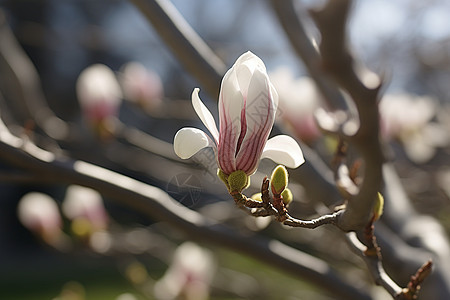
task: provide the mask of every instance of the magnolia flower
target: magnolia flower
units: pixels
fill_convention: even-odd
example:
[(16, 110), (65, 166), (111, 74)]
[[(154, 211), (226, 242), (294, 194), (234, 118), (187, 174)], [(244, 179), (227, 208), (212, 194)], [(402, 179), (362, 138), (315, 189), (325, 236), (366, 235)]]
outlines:
[(305, 76), (296, 78), (291, 70), (286, 67), (281, 67), (269, 74), (272, 81), (279, 94), (279, 108), (281, 112), (277, 117), (277, 120), (288, 127), (298, 138), (307, 143), (312, 143), (320, 137), (321, 133), (315, 121), (314, 115), (316, 111), (321, 105), (323, 101), (315, 85), (314, 81), (310, 78)]
[(77, 80), (76, 89), (78, 100), (84, 116), (90, 123), (93, 127), (93, 129), (97, 130), (100, 136), (109, 137), (112, 130), (110, 120), (118, 115), (122, 99), (122, 95), (120, 86), (113, 71), (105, 65), (101, 64), (94, 64), (82, 71)]
[(192, 300), (204, 300), (209, 299), (210, 285), (216, 271), (216, 267), (213, 255), (209, 250), (202, 248), (196, 244), (191, 242), (185, 242), (178, 247), (175, 252), (171, 264), (162, 278), (157, 281), (154, 286), (154, 295), (156, 299), (165, 300), (181, 299)]
[(267, 158), (291, 168), (296, 168), (304, 162), (302, 151), (296, 141), (287, 135), (279, 135), (267, 140), (273, 125), (278, 104), (278, 95), (267, 74), (265, 66), (261, 59), (249, 51), (240, 56), (232, 67), (225, 75), (221, 84), (218, 107), (219, 113), (220, 131), (218, 131), (213, 116), (199, 98), (199, 88), (194, 89), (192, 96), (192, 104), (197, 114), (212, 135), (213, 140), (204, 132), (195, 128), (184, 128), (178, 131), (174, 140), (174, 149), (176, 154), (183, 159), (189, 158), (205, 147), (212, 147), (215, 151), (219, 169), (227, 175), (239, 170), (250, 176), (256, 171), (260, 159)]
[(148, 69), (143, 65), (137, 62), (128, 62), (123, 68), (123, 76), (121, 77), (121, 82), (123, 89), (125, 98), (140, 105), (145, 109), (152, 110), (157, 109), (161, 104), (164, 93), (163, 84), (158, 74), (153, 71)]
[(449, 136), (447, 131), (444, 126), (432, 120), (436, 117), (438, 111), (436, 101), (430, 97), (407, 94), (389, 94), (383, 97), (379, 105), (381, 120), (381, 127), (383, 136), (387, 139), (398, 139), (402, 144), (409, 159), (417, 163), (425, 163), (435, 155), (437, 148), (446, 146), (449, 141)]
[(91, 233), (100, 230), (106, 229), (108, 226), (108, 215), (105, 209), (101, 195), (96, 191), (92, 189), (76, 185), (72, 185), (68, 187), (65, 198), (62, 204), (62, 208), (64, 215), (75, 223), (71, 225), (77, 224), (79, 229), (83, 228)]
[(62, 232), (61, 230), (62, 224), (61, 216), (59, 212), (59, 209), (55, 201), (49, 196), (45, 194), (35, 192), (31, 192), (22, 197), (18, 205), (17, 211), (19, 220), (25, 227), (41, 236), (47, 243), (53, 244), (58, 239)]

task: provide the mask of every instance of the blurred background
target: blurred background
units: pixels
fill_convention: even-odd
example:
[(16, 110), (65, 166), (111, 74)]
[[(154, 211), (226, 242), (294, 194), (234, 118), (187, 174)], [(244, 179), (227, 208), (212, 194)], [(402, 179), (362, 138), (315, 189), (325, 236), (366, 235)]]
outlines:
[[(56, 143), (37, 130), (33, 138), (43, 147), (105, 167), (163, 189), (183, 205), (248, 231), (262, 231), (265, 236), (279, 236), (306, 252), (327, 260), (334, 267), (348, 272), (346, 277), (371, 282), (357, 258), (349, 258), (345, 243), (332, 240), (337, 229), (328, 227), (310, 231), (302, 230), (302, 238), (265, 219), (252, 219), (224, 203), (230, 200), (226, 190), (215, 176), (215, 165), (210, 153), (205, 152), (193, 159), (195, 165), (176, 162), (170, 145), (177, 130), (188, 125), (203, 128), (190, 105), (190, 95), (194, 87), (202, 87), (182, 66), (136, 7), (128, 1), (118, 0), (37, 1), (27, 0), (0, 0), (3, 51), (7, 51), (10, 40), (4, 32), (9, 30), (36, 70), (46, 105), (59, 120), (52, 130), (57, 137), (66, 126), (77, 129)], [(108, 201), (94, 191), (75, 186), (44, 184), (14, 177), (16, 171), (2, 162), (0, 188), (0, 298), (5, 299), (113, 299), (122, 300), (147, 299), (334, 299), (317, 288), (229, 250), (186, 242), (186, 238), (163, 223), (156, 223), (135, 211)], [(348, 24), (351, 49), (359, 61), (385, 80), (380, 107), (383, 139), (390, 144), (389, 153), (414, 207), (420, 212), (437, 218), (444, 227), (447, 235), (450, 231), (450, 2), (443, 0), (366, 0), (354, 2)], [(227, 68), (243, 53), (250, 50), (264, 61), (274, 83), (287, 91), (279, 91), (281, 99), (298, 98), (300, 114), (308, 121), (321, 101), (300, 59), (295, 55), (269, 3), (256, 0), (172, 0), (174, 5), (185, 19), (225, 63)], [(2, 119), (13, 133), (33, 132), (36, 125), (28, 123), (17, 89), (11, 82), (10, 72), (3, 61), (0, 71), (1, 111)], [(333, 141), (321, 135), (311, 122), (298, 124), (289, 116), (290, 100), (281, 100), (279, 122), (288, 127), (298, 139), (316, 151), (325, 159), (330, 158)], [(322, 210), (303, 197), (302, 185), (292, 184), (296, 201), (291, 209), (304, 217)], [(321, 40), (306, 10), (320, 6), (323, 1), (298, 0), (296, 4), (309, 36)], [(79, 75), (94, 64), (94, 76), (102, 79), (88, 79), (94, 87), (84, 84)], [(216, 100), (201, 91), (201, 98), (217, 117)], [(95, 97), (114, 98), (109, 103), (93, 104)], [(108, 92), (92, 96), (88, 90), (103, 90)], [(261, 168), (269, 173), (272, 165), (266, 162)], [(337, 246), (331, 252), (329, 244)]]

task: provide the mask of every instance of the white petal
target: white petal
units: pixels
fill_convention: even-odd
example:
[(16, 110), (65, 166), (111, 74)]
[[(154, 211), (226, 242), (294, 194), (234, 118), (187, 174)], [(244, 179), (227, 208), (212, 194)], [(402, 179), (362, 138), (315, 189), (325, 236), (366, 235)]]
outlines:
[(235, 70), (232, 67), (225, 75), (222, 81), (218, 104), (220, 124), (220, 137), (218, 151), (218, 160), (220, 165), (224, 172), (229, 172), (235, 169), (235, 158), (237, 142), (241, 132), (241, 113), (244, 103), (243, 97), (240, 91)]
[(245, 98), (248, 92), (249, 88), (253, 75), (256, 70), (260, 70), (261, 72), (266, 73), (265, 66), (261, 59), (252, 53), (253, 52), (248, 51), (240, 56), (237, 60), (233, 66), (234, 71), (235, 70), (240, 89)]
[(201, 130), (194, 128), (183, 128), (176, 133), (174, 140), (174, 151), (179, 157), (183, 159), (187, 159), (191, 157), (199, 151), (204, 148), (209, 147), (215, 147), (215, 144), (207, 134)]
[(303, 154), (298, 144), (294, 139), (289, 136), (285, 135), (278, 135), (268, 140), (262, 154), (261, 158), (268, 158), (272, 160), (277, 163), (284, 165), (290, 168), (296, 168), (305, 162)]
[(217, 144), (219, 138), (219, 133), (214, 119), (211, 113), (201, 100), (198, 94), (200, 90), (199, 88), (195, 88), (191, 96), (194, 109), (199, 117), (203, 123), (207, 128), (212, 135)]

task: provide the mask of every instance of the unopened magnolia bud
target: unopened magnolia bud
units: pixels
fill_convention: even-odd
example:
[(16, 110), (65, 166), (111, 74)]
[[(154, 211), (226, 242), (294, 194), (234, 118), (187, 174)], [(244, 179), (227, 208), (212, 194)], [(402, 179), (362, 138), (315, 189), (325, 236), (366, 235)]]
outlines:
[(374, 221), (378, 220), (381, 216), (383, 213), (384, 202), (384, 198), (381, 193), (378, 192), (377, 195), (376, 200), (373, 209), (374, 216), (373, 214)]
[(287, 208), (290, 203), (291, 203), (293, 199), (293, 195), (290, 189), (286, 188), (281, 194), (283, 201), (284, 204)]
[(228, 177), (229, 192), (238, 192), (240, 193), (243, 189), (247, 188), (250, 182), (249, 177), (244, 171), (239, 170), (232, 172)]
[(239, 170), (235, 171), (229, 175), (227, 180), (228, 180), (229, 191), (232, 192), (240, 192), (244, 189), (248, 187), (250, 182), (249, 176), (243, 171)]
[(278, 195), (282, 193), (288, 185), (288, 173), (285, 167), (281, 165), (278, 165), (274, 170), (272, 173), (270, 183), (271, 181), (271, 188), (273, 193)]
[(227, 175), (219, 168), (217, 171), (217, 176), (224, 182), (227, 187), (228, 190), (230, 190), (230, 188), (228, 182), (228, 175)]
[(259, 202), (262, 202), (262, 193), (257, 193), (253, 195), (252, 194), (251, 199), (252, 199)]

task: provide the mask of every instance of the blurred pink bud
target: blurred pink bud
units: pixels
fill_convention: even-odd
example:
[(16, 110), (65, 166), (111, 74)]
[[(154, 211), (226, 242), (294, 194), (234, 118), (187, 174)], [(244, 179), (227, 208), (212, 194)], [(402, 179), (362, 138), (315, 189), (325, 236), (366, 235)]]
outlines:
[(180, 299), (181, 295), (185, 300), (204, 300), (209, 299), (209, 292), (210, 286), (216, 267), (212, 254), (207, 250), (202, 248), (195, 244), (190, 242), (186, 242), (181, 245), (176, 250), (171, 264), (162, 278), (158, 280), (154, 287), (154, 292), (156, 299), (165, 300)]
[[(441, 123), (438, 117), (437, 122), (432, 119), (439, 116), (437, 106), (437, 101), (427, 96), (420, 96), (403, 93), (404, 94), (389, 94), (383, 97), (379, 105), (381, 124), (381, 133), (385, 139), (395, 139), (400, 141), (408, 158), (417, 163), (424, 163), (431, 159), (436, 153), (436, 149), (448, 145), (450, 138), (448, 131)], [(444, 111), (443, 107), (439, 112)]]
[(158, 108), (164, 95), (163, 84), (158, 74), (145, 68), (142, 64), (135, 62), (129, 62), (123, 68), (123, 74), (121, 82), (123, 88), (125, 99), (135, 102), (144, 108), (150, 110)]
[(260, 58), (249, 51), (240, 56), (232, 67), (225, 75), (222, 81), (219, 98), (219, 109), (220, 133), (217, 129), (214, 118), (210, 112), (199, 98), (199, 88), (194, 89), (192, 96), (192, 102), (196, 112), (213, 137), (214, 141), (204, 132), (195, 128), (184, 128), (177, 132), (174, 141), (174, 148), (177, 155), (181, 158), (186, 159), (192, 156), (205, 147), (213, 147), (216, 151), (219, 168), (227, 175), (239, 170), (249, 175), (253, 174), (257, 169), (260, 159), (267, 158), (291, 168), (296, 168), (304, 162), (303, 154), (296, 141), (285, 135), (276, 136), (268, 140), (268, 137), (273, 125), (278, 104), (278, 95), (267, 74), (265, 65)]
[(62, 205), (62, 209), (64, 214), (68, 219), (73, 220), (82, 219), (88, 221), (92, 231), (96, 231), (106, 229), (108, 225), (108, 215), (105, 209), (101, 195), (96, 191), (92, 189), (75, 185), (70, 185), (67, 189), (65, 198)]
[(435, 116), (436, 112), (436, 103), (430, 97), (423, 97), (407, 94), (387, 94), (381, 99), (379, 106), (382, 130), (382, 134), (388, 138), (393, 138), (419, 130)]
[(322, 135), (315, 121), (314, 114), (316, 110), (322, 105), (322, 99), (312, 79), (308, 77), (295, 78), (291, 70), (284, 67), (282, 67), (270, 73), (270, 77), (279, 94), (279, 108), (280, 112), (277, 117), (277, 120), (288, 126), (298, 138), (307, 143), (313, 142)]
[(107, 118), (113, 116), (117, 116), (121, 101), (122, 96), (119, 84), (113, 71), (105, 65), (101, 64), (94, 64), (82, 71), (78, 78), (76, 88), (78, 100), (85, 117), (94, 124), (98, 124)]
[(43, 240), (51, 244), (57, 239), (61, 233), (61, 229), (62, 223), (60, 213), (56, 202), (49, 196), (45, 194), (36, 192), (31, 192), (22, 197), (18, 205), (17, 211), (20, 222), (31, 231), (41, 236)]

